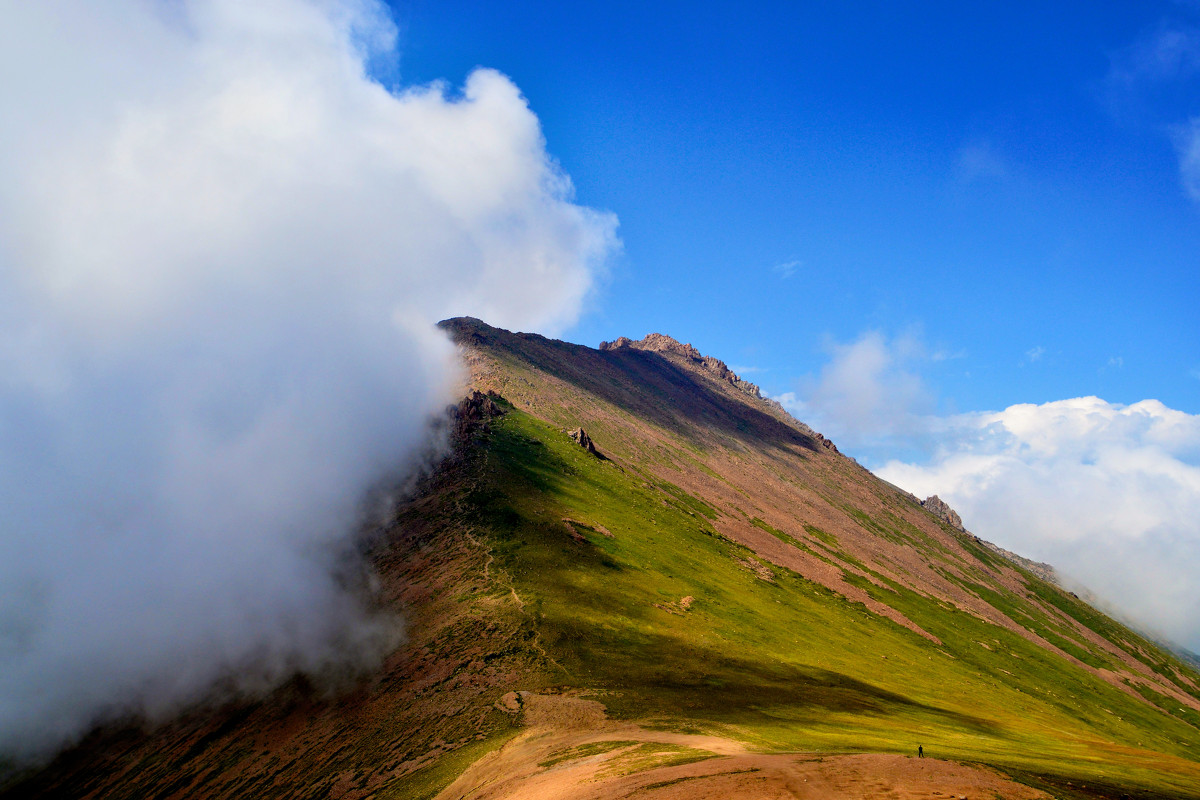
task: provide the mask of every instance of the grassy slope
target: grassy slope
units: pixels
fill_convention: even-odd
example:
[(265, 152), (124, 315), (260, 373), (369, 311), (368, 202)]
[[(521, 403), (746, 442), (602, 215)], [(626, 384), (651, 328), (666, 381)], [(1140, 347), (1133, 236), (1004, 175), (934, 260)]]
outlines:
[[(785, 569), (771, 568), (775, 580), (768, 582), (744, 565), (751, 552), (718, 536), (707, 518), (680, 493), (586, 454), (555, 427), (517, 411), (502, 420), (488, 453), (487, 481), (469, 497), (480, 530), (486, 530), (499, 562), (536, 619), (543, 646), (560, 668), (555, 683), (598, 689), (610, 713), (683, 729), (719, 729), (769, 750), (910, 751), (920, 742), (934, 756), (978, 761), (1081, 780), (1104, 780), (1184, 794), (1195, 792), (1200, 776), (1187, 743), (1197, 744), (1196, 729), (1132, 698), (1018, 636), (909, 591), (878, 593), (942, 640), (942, 648)], [(694, 599), (684, 612), (677, 602), (688, 595)]]
[[(991, 763), (1034, 774), (1200, 797), (1200, 770), (1195, 762), (1200, 718), (1193, 709), (1147, 687), (1127, 692), (1038, 643), (895, 579), (837, 547), (837, 538), (811, 525), (805, 542), (754, 516), (752, 525), (840, 566), (845, 578), (940, 640), (940, 646), (789, 570), (767, 561), (718, 532), (717, 517), (731, 512), (664, 479), (687, 463), (714, 464), (712, 442), (698, 442), (659, 412), (654, 439), (628, 432), (639, 420), (636, 398), (614, 402), (553, 366), (555, 344), (530, 338), (487, 345), (475, 375), (514, 394), (530, 414), (514, 411), (497, 427), (488, 450), (484, 481), (469, 503), (514, 588), (534, 612), (542, 645), (558, 667), (557, 683), (596, 689), (611, 713), (680, 728), (718, 728), (769, 750), (911, 751), (920, 743), (937, 756)], [(867, 513), (851, 502), (841, 505), (858, 526), (922, 551), (932, 563), (944, 559), (946, 579), (1090, 667), (1133, 675), (1114, 652), (1135, 654), (1179, 690), (1195, 695), (1196, 672), (1068, 594), (1018, 570), (1029, 591), (1015, 594), (988, 578), (997, 568), (1014, 569), (964, 535), (944, 529), (940, 540), (906, 521), (893, 493)], [(615, 461), (597, 460), (573, 444), (561, 431), (580, 418)], [(1113, 643), (1102, 647), (1078, 633), (1083, 626)], [(858, 467), (843, 460), (834, 470), (852, 474)], [(603, 371), (592, 364), (590, 380), (603, 381)], [(678, 601), (693, 598), (686, 611)]]
[[(196, 711), (149, 734), (135, 730), (101, 733), (5, 796), (204, 796), (430, 798), (475, 759), (512, 738), (514, 717), (492, 705), (510, 690), (586, 689), (614, 715), (685, 732), (715, 731), (768, 751), (914, 751), (919, 742), (930, 756), (994, 763), (1062, 797), (1200, 797), (1197, 719), (1179, 693), (1196, 691), (1197, 673), (1069, 595), (1015, 570), (772, 412), (655, 354), (598, 351), (480, 328), (468, 356), (476, 386), (496, 388), (516, 404), (426, 482), (371, 551), (382, 585), (379, 602), (405, 613), (409, 641), (350, 695), (291, 685), (266, 698)], [(941, 644), (845, 598), (852, 589), (866, 602), (886, 604)], [(562, 431), (583, 423), (610, 460), (597, 459), (576, 446)], [(1049, 641), (1077, 663), (1042, 645)]]

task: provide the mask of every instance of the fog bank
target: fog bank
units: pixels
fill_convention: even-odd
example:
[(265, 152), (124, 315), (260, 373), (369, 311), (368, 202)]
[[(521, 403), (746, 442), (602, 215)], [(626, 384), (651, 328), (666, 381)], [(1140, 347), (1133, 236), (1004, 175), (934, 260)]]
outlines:
[(368, 65), (394, 63), (395, 28), (383, 5), (369, 0), (111, 0), (103, 4), (56, 1), (6, 5), (0, 49), (0, 170), (0, 753), (33, 758), (73, 741), (97, 721), (133, 712), (158, 717), (205, 695), (218, 681), (255, 691), (293, 675), (368, 662), (395, 641), (395, 622), (369, 613), (336, 576), (350, 546), (363, 492), (378, 481), (402, 475), (427, 444), (427, 420), (452, 399), (457, 370), (452, 349), (431, 323), (448, 315), (471, 314), (506, 327), (549, 332), (573, 320), (615, 238), (615, 218), (574, 204), (570, 182), (547, 154), (537, 118), (508, 78), (484, 69), (471, 74), (459, 94), (439, 85), (387, 90), (369, 76)]

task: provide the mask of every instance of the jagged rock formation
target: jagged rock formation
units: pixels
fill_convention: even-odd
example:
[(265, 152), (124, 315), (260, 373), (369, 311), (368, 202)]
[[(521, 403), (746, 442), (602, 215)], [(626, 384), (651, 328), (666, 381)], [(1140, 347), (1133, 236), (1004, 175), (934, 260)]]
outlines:
[(832, 441), (828, 439), (822, 434), (815, 432), (813, 434), (820, 443), (822, 447), (836, 453), (840, 452)]
[(473, 390), (456, 405), (451, 410), (451, 416), (455, 422), (455, 437), (461, 440), (467, 438), (472, 431), (482, 428), (486, 429), (489, 421), (503, 414), (503, 410), (496, 401), (500, 397), (493, 392), (483, 393), (477, 390)]
[(568, 435), (581, 447), (593, 455), (599, 455), (592, 439), (582, 427), (578, 427), (573, 430), (569, 431)]
[(965, 531), (961, 518), (958, 513), (942, 500), (936, 494), (924, 499), (920, 504), (932, 513), (945, 521), (953, 527), (960, 531)]
[[(976, 536), (975, 540), (991, 551), (1014, 563), (1047, 582), (1062, 587), (1063, 583), (1061, 577), (1052, 565), (1041, 562), (1037, 562), (1022, 556)], [(1090, 596), (1083, 599), (1091, 605), (1095, 605), (1095, 598)]]
[(754, 397), (761, 399), (762, 395), (758, 386), (741, 378), (722, 361), (711, 356), (704, 355), (690, 344), (680, 342), (669, 336), (657, 333), (651, 333), (638, 342), (622, 336), (611, 342), (601, 342), (599, 348), (602, 352), (627, 348), (671, 354), (691, 362), (703, 370)]

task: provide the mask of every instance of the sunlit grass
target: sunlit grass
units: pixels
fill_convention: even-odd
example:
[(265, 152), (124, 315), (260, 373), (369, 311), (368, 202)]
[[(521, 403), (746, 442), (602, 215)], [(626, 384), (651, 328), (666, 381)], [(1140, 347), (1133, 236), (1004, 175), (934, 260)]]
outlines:
[[(603, 690), (609, 714), (669, 728), (721, 732), (764, 751), (915, 752), (919, 743), (932, 756), (994, 764), (1035, 774), (1095, 779), (1199, 796), (1200, 770), (1192, 759), (1198, 731), (1009, 631), (893, 583), (891, 592), (850, 574), (849, 579), (941, 640), (940, 646), (786, 569), (771, 565), (771, 582), (746, 566), (753, 554), (720, 536), (712, 525), (715, 509), (674, 486), (646, 478), (589, 455), (554, 427), (514, 410), (497, 425), (487, 453), (486, 480), (469, 499), (474, 519), (535, 620), (539, 641), (571, 686)], [(1085, 645), (1027, 600), (978, 584), (970, 588), (1088, 664), (1110, 666), (1112, 657)], [(857, 509), (863, 525), (936, 558), (945, 548), (896, 518), (873, 519)], [(1038, 594), (1109, 638), (1129, 632), (1046, 586)], [(817, 536), (835, 553), (835, 537)]]

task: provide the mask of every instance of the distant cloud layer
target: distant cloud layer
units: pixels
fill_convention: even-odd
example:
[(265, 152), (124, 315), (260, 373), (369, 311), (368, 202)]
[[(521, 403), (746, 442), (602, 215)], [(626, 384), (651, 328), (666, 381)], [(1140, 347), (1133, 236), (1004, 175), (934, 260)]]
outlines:
[(452, 398), (457, 372), (450, 346), (430, 325), (442, 316), (469, 313), (512, 328), (552, 330), (572, 321), (614, 239), (615, 218), (573, 204), (570, 182), (548, 156), (537, 119), (510, 80), (492, 70), (475, 71), (458, 96), (437, 85), (390, 92), (367, 76), (368, 65), (393, 62), (395, 31), (383, 5), (373, 0), (227, 0), (11, 3), (0, 33), (0, 342), (0, 754), (35, 756), (71, 741), (97, 721), (134, 711), (155, 717), (197, 698), (221, 680), (247, 691), (268, 686), (297, 670), (316, 672), (371, 657), (394, 640), (394, 627), (363, 609), (344, 572), (365, 491), (404, 472), (427, 444), (426, 420)]
[(1037, 405), (1014, 405), (1000, 412), (960, 415), (947, 420), (938, 451), (927, 463), (888, 462), (875, 471), (882, 477), (923, 497), (936, 492), (953, 505), (973, 532), (1023, 554), (1056, 565), (1147, 628), (1166, 634), (1191, 648), (1200, 650), (1200, 581), (1196, 577), (1200, 561), (1200, 416), (1187, 415), (1149, 399), (1126, 407), (1089, 396)]
[[(1126, 406), (1091, 397), (1012, 406), (1002, 411), (941, 415), (930, 413), (910, 354), (914, 345), (893, 343), (874, 333), (834, 350), (831, 362), (803, 399), (793, 395), (780, 398), (805, 420), (849, 446), (877, 454), (902, 451), (904, 456), (871, 463), (878, 475), (921, 497), (937, 493), (954, 507), (972, 532), (1029, 557), (1047, 561), (1096, 592), (1142, 626), (1167, 635), (1194, 650), (1200, 650), (1200, 436), (1200, 415), (1189, 415), (1151, 399)], [(917, 407), (905, 403), (911, 397), (923, 398)], [(858, 404), (848, 401), (854, 392), (860, 393)]]

